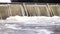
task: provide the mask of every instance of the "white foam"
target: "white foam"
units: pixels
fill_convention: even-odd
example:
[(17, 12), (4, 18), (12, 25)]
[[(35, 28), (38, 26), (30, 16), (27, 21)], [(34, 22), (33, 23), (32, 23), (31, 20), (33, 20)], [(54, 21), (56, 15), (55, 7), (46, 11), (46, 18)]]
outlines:
[[(35, 16), (29, 17), (25, 16), (21, 16), (15, 15), (17, 16), (11, 16), (5, 19), (7, 20), (4, 21), (3, 19), (3, 22), (8, 22), (9, 23), (10, 22), (11, 23), (15, 22), (13, 23), (18, 22), (24, 24), (40, 24), (40, 25), (44, 24), (44, 25), (48, 24), (52, 24), (59, 23), (60, 21), (60, 17), (56, 16), (51, 17), (41, 16)], [(0, 22), (1, 22), (1, 21), (0, 20)]]
[(15, 26), (15, 25), (10, 24), (12, 25), (9, 24), (5, 24), (5, 26), (6, 28), (17, 29)]
[(54, 33), (54, 32), (46, 30), (47, 29), (40, 29), (38, 32), (38, 34), (49, 34)]

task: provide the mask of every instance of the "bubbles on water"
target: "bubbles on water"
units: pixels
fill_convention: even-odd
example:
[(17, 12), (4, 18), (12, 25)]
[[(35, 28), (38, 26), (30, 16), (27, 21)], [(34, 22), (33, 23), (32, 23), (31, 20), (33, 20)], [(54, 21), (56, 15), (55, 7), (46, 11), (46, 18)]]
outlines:
[(35, 16), (29, 17), (25, 16), (21, 16), (15, 15), (17, 16), (11, 16), (5, 19), (7, 20), (4, 21), (13, 22), (18, 22), (24, 24), (38, 24), (43, 25), (44, 24), (45, 25), (54, 24), (58, 23), (58, 25), (60, 21), (60, 17), (56, 16), (51, 17), (41, 16)]
[(40, 29), (40, 31), (38, 31), (38, 34), (49, 34), (54, 33), (54, 32), (46, 30), (47, 29)]
[(15, 23), (14, 25), (10, 24), (5, 24), (5, 26), (6, 28), (17, 29), (15, 26)]

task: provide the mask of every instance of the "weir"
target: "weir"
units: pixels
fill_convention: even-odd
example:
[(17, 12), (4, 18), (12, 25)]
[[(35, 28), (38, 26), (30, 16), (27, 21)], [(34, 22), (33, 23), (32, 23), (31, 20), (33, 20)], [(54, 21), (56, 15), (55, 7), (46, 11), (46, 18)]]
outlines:
[(38, 3), (40, 4), (36, 3), (31, 3), (33, 4), (27, 3), (9, 3), (7, 4), (0, 4), (0, 17), (1, 19), (5, 19), (10, 16), (16, 16), (14, 15), (25, 16), (46, 16), (50, 17), (55, 16), (60, 16), (60, 12), (59, 8), (60, 10), (60, 5), (58, 4), (44, 4)]
[[(48, 4), (34, 3), (0, 3), (0, 34), (60, 34), (60, 16), (59, 18), (60, 14), (60, 5), (58, 4), (52, 4), (46, 3)], [(4, 19), (5, 19), (5, 20), (4, 21)]]
[[(44, 3), (46, 4), (42, 3), (21, 3), (13, 2), (11, 3), (12, 0), (0, 0), (0, 34), (60, 34), (60, 16), (59, 18), (60, 14), (60, 5), (58, 4), (54, 4)], [(2, 2), (4, 3), (1, 3)], [(4, 19), (5, 19), (5, 20), (4, 21)]]

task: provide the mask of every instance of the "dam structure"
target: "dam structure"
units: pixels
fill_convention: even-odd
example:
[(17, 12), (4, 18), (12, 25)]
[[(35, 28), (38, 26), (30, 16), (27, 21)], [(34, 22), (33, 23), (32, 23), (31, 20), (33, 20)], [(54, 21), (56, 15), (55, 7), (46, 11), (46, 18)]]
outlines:
[(42, 3), (2, 3), (4, 4), (0, 3), (0, 19), (3, 18), (1, 19), (5, 19), (10, 16), (16, 16), (14, 15), (25, 16), (46, 16), (50, 17), (55, 16), (60, 16), (60, 6), (57, 2), (57, 4), (53, 4), (45, 3), (46, 4)]
[(14, 2), (10, 3), (11, 2), (7, 3), (0, 3), (0, 34), (60, 34), (60, 4), (59, 3), (53, 4), (55, 3), (28, 3), (22, 2), (24, 3), (18, 2)]

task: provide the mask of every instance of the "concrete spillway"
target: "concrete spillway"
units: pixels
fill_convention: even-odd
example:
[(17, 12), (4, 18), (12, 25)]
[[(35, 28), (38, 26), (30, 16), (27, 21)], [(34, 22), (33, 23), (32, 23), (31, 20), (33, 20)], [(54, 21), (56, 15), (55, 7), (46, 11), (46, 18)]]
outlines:
[(5, 19), (9, 16), (13, 16), (17, 15), (22, 16), (60, 16), (60, 11), (59, 8), (60, 10), (60, 5), (56, 4), (54, 5), (44, 4), (40, 5), (42, 4), (33, 3), (35, 4), (29, 4), (23, 3), (21, 4), (0, 4), (0, 18)]

